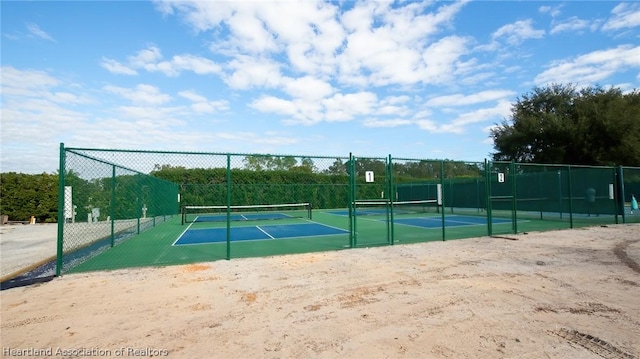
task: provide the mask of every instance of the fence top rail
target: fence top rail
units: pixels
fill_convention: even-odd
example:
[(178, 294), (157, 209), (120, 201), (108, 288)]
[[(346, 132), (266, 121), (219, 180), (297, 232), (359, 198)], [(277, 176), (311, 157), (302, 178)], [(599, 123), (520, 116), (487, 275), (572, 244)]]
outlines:
[[(539, 163), (533, 163), (513, 162), (513, 165), (520, 166), (543, 167), (567, 168), (584, 168), (605, 169), (615, 169), (615, 166), (591, 165), (566, 164), (561, 164)], [(489, 164), (511, 164), (512, 162), (508, 161), (488, 161)]]
[(131, 153), (161, 154), (182, 155), (204, 155), (231, 156), (236, 157), (241, 156), (246, 157), (250, 156), (259, 157), (275, 156), (280, 157), (320, 158), (329, 159), (339, 159), (348, 160), (349, 156), (326, 156), (295, 154), (297, 155), (287, 154), (281, 154), (237, 153), (208, 152), (192, 151), (179, 151), (157, 150), (144, 150), (122, 149), (94, 148), (65, 147), (65, 150), (80, 154), (79, 152), (108, 152)]
[[(269, 157), (267, 156), (286, 157), (313, 158), (320, 159), (329, 159), (350, 160), (349, 156), (314, 155), (302, 154), (284, 154), (274, 153), (270, 154), (258, 153), (233, 153), (198, 151), (180, 151), (158, 150), (147, 150), (104, 148), (70, 147), (66, 147), (62, 144), (65, 151), (70, 151), (80, 155), (84, 152), (103, 152), (126, 153), (160, 154), (177, 155), (219, 156), (246, 157)], [(354, 159), (382, 160), (387, 161), (391, 158), (391, 162), (396, 161), (416, 161), (434, 163), (461, 163), (482, 165), (487, 164), (513, 164), (519, 166), (543, 167), (562, 168), (583, 168), (606, 169), (613, 169), (620, 167), (633, 170), (640, 169), (640, 167), (628, 166), (620, 166), (587, 165), (569, 164), (535, 163), (528, 163), (508, 161), (496, 161), (486, 160), (486, 162), (480, 161), (453, 160), (451, 159), (427, 159), (400, 157), (392, 157), (362, 156), (352, 155)]]
[(425, 163), (436, 164), (457, 163), (471, 165), (484, 166), (484, 161), (471, 161), (463, 160), (441, 159), (424, 159), (416, 158), (396, 157), (392, 157), (392, 162), (397, 161), (409, 161)]

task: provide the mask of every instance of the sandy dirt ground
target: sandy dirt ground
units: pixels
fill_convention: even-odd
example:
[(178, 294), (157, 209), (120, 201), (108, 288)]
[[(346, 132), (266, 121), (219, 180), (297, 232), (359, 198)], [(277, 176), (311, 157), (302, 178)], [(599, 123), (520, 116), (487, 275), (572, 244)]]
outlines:
[(607, 358), (640, 358), (640, 225), (621, 225), (595, 228), (523, 234), (506, 238), (483, 238), (261, 258), (240, 259), (171, 267), (135, 269), (68, 275), (46, 283), (0, 291), (2, 357), (150, 357), (191, 358)]

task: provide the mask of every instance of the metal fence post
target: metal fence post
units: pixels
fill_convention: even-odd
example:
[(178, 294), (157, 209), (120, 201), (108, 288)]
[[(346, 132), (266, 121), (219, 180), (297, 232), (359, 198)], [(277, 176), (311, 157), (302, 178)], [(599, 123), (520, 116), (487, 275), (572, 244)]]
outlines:
[[(569, 192), (569, 214), (570, 228), (572, 229), (574, 228), (573, 215), (573, 198), (572, 183), (571, 170), (571, 166), (566, 166), (567, 168), (567, 177)], [(560, 174), (560, 169), (559, 172)]]
[(60, 143), (59, 166), (58, 182), (59, 180), (58, 196), (57, 235), (57, 245), (56, 276), (60, 276), (62, 271), (63, 259), (64, 227), (64, 223), (66, 219), (64, 214), (65, 206), (65, 175), (66, 171), (65, 166), (66, 153), (64, 143)]
[(513, 159), (510, 164), (510, 170), (512, 174), (511, 179), (512, 177), (512, 228), (515, 234), (516, 233), (518, 232), (517, 225), (517, 203), (516, 192), (517, 194), (516, 177), (517, 179), (515, 168), (515, 163)]
[(441, 194), (442, 208), (441, 212), (442, 226), (442, 240), (444, 241), (446, 240), (445, 223), (445, 200), (444, 179), (444, 161), (440, 161), (440, 174)]
[(227, 153), (226, 185), (227, 189), (226, 187), (227, 192), (226, 201), (227, 206), (226, 215), (227, 216), (226, 221), (226, 259), (229, 260), (231, 259), (231, 207), (230, 209), (231, 203), (231, 155)]
[(357, 218), (356, 207), (357, 207), (355, 203), (357, 199), (357, 182), (356, 161), (356, 157), (352, 155), (352, 159), (350, 163), (350, 178), (352, 183), (351, 187), (353, 194), (353, 229), (354, 247), (357, 246), (358, 237)]
[(115, 217), (116, 195), (116, 167), (114, 164), (112, 167), (112, 190), (110, 210), (111, 232), (111, 237), (110, 246), (114, 248), (115, 242)]
[(387, 167), (388, 177), (388, 183), (387, 190), (389, 194), (389, 220), (390, 226), (389, 230), (390, 240), (390, 244), (394, 245), (395, 240), (394, 239), (395, 235), (394, 230), (395, 225), (394, 224), (394, 202), (396, 193), (394, 184), (392, 156), (389, 153), (388, 158), (388, 163)]
[(491, 187), (491, 175), (490, 170), (491, 162), (488, 162), (485, 158), (485, 172), (486, 192), (487, 214), (487, 228), (488, 236), (492, 236), (492, 218)]

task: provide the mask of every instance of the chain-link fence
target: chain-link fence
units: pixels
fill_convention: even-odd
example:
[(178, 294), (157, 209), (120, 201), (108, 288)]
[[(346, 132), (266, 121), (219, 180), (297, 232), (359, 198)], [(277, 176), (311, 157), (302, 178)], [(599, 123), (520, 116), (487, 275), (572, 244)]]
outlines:
[(574, 227), (640, 221), (640, 211), (633, 210), (632, 195), (640, 194), (640, 168), (589, 167), (524, 164), (509, 162), (471, 162), (383, 157), (379, 158), (348, 156), (309, 156), (146, 151), (66, 148), (61, 144), (60, 165), (60, 190), (57, 274), (79, 271), (188, 263), (243, 257), (335, 250), (355, 247), (411, 243)]
[(61, 156), (60, 188), (59, 195), (60, 200), (59, 208), (58, 271), (66, 271), (94, 257), (175, 217), (179, 212), (179, 185), (123, 166), (108, 162), (79, 151), (65, 150)]

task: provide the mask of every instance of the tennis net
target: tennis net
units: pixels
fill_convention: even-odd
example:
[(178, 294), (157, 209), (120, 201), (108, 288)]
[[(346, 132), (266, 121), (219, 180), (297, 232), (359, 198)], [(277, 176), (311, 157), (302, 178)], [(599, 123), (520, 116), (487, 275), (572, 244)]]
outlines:
[(289, 204), (273, 204), (251, 205), (219, 206), (221, 205), (201, 206), (182, 206), (182, 224), (198, 222), (226, 222), (227, 220), (234, 221), (271, 220), (298, 218), (312, 219), (311, 203), (291, 203)]
[(384, 200), (359, 200), (354, 202), (354, 206), (356, 215), (386, 215), (392, 208), (395, 215), (415, 215), (425, 213), (439, 213), (439, 204), (438, 200), (393, 201)]

